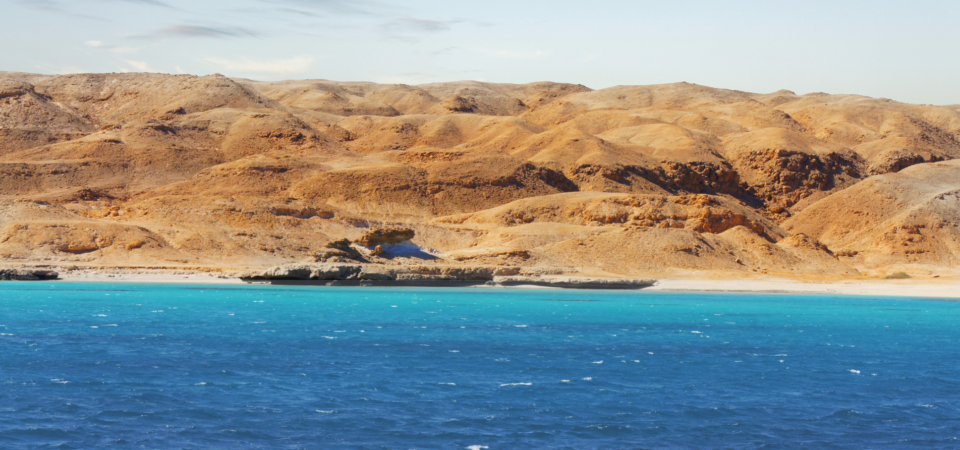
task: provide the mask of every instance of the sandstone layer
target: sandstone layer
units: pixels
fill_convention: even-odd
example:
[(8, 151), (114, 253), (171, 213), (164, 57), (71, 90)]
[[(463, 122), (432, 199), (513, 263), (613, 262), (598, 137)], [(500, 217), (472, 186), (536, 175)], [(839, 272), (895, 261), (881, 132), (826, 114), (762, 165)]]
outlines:
[(141, 74), (88, 74), (53, 76), (0, 72), (0, 264), (20, 265), (200, 268), (215, 270), (257, 270), (294, 263), (368, 264), (374, 266), (508, 268), (605, 277), (669, 276), (696, 273), (761, 273), (802, 277), (861, 277), (903, 272), (915, 277), (960, 275), (960, 164), (960, 111), (955, 107), (913, 105), (853, 95), (738, 92), (683, 83), (593, 90), (580, 85), (542, 82), (523, 85), (465, 82), (413, 86), (319, 80), (268, 82), (213, 76)]

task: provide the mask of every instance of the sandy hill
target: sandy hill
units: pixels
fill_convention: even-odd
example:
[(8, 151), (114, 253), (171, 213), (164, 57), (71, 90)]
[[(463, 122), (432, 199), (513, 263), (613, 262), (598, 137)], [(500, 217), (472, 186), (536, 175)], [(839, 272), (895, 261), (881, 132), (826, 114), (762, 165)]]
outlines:
[[(54, 76), (0, 72), (0, 260), (17, 263), (254, 267), (309, 260), (329, 242), (360, 237), (374, 227), (407, 227), (417, 232), (412, 242), (431, 256), (417, 263), (519, 265), (568, 272), (629, 275), (650, 275), (706, 271), (828, 276), (882, 275), (892, 269), (949, 275), (960, 257), (956, 215), (960, 149), (960, 110), (956, 107), (920, 106), (858, 96), (778, 92), (760, 95), (682, 83), (592, 90), (580, 85), (547, 82), (517, 85), (465, 81), (414, 86), (313, 80), (268, 82), (213, 76), (138, 74), (89, 74)], [(400, 265), (413, 259), (383, 256), (375, 261)]]

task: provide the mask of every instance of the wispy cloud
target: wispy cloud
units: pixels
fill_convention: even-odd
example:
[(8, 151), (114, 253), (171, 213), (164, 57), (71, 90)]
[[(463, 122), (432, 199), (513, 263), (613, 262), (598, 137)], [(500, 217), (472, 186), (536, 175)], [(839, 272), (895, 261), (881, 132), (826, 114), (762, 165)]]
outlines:
[(113, 0), (128, 3), (141, 4), (146, 5), (163, 7), (168, 8), (175, 9), (174, 7), (165, 2), (158, 0)]
[(521, 52), (509, 50), (480, 50), (481, 53), (499, 58), (510, 59), (532, 59), (549, 56), (549, 52), (538, 50), (534, 52)]
[(414, 18), (402, 18), (393, 20), (382, 25), (381, 28), (390, 32), (436, 32), (447, 31), (451, 29), (451, 24), (456, 22), (449, 22), (434, 20)]
[(301, 9), (293, 8), (282, 7), (276, 9), (276, 11), (291, 14), (303, 16), (314, 17), (319, 17), (319, 14)]
[(238, 60), (234, 60), (212, 57), (205, 58), (204, 61), (215, 65), (227, 72), (278, 75), (286, 75), (303, 73), (308, 71), (315, 60), (314, 56), (302, 55), (286, 59), (266, 60), (254, 59), (243, 57)]
[(59, 74), (72, 74), (86, 73), (90, 72), (82, 68), (73, 66), (67, 66), (69, 67), (64, 67), (56, 71)]
[(421, 39), (420, 35), (449, 31), (454, 24), (461, 21), (445, 21), (415, 18), (408, 18), (403, 18), (395, 19), (380, 25), (380, 31), (384, 36), (394, 40), (398, 40), (408, 42), (419, 42)]
[(132, 37), (141, 39), (162, 38), (223, 38), (246, 37), (258, 37), (259, 33), (242, 27), (224, 26), (179, 25), (157, 30), (148, 34)]
[(330, 14), (348, 14), (371, 15), (380, 15), (372, 11), (382, 10), (384, 6), (371, 1), (357, 0), (351, 0), (347, 1), (341, 0), (261, 0), (261, 2), (268, 3), (275, 7), (279, 3), (284, 3), (297, 6), (303, 8), (318, 10)]
[(141, 49), (134, 47), (128, 47), (112, 45), (105, 44), (104, 42), (96, 40), (91, 40), (84, 43), (88, 47), (106, 50), (114, 54), (131, 53), (136, 52)]
[(127, 64), (136, 69), (137, 71), (144, 72), (158, 73), (159, 71), (151, 67), (148, 63), (140, 61), (128, 60), (122, 60)]

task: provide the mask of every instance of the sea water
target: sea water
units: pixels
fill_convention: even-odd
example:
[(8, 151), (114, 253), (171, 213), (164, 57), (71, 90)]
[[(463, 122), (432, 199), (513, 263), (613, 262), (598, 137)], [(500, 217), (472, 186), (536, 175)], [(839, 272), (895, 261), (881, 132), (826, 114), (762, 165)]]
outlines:
[(914, 299), (782, 295), (481, 289), (412, 289), (243, 286), (185, 286), (59, 283), (7, 283), (0, 285), (0, 448), (115, 449), (328, 449), (713, 448), (920, 449), (960, 447), (960, 303)]

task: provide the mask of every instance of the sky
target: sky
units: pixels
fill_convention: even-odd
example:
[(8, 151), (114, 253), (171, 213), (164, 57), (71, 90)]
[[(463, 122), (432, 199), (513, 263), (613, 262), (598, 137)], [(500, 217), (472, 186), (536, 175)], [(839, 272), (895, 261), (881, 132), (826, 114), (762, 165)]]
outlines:
[(0, 0), (0, 15), (5, 19), (0, 31), (0, 70), (52, 74), (87, 72), (151, 72), (205, 75), (215, 73), (258, 80), (313, 79), (414, 84), (466, 80), (512, 83), (547, 81), (578, 83), (597, 89), (620, 85), (644, 85), (684, 81), (714, 87), (765, 93), (786, 89), (799, 93), (822, 92), (889, 98), (902, 102), (944, 105), (960, 103), (960, 0), (795, 1), (599, 0), (485, 0), (479, 1), (417, 0)]

